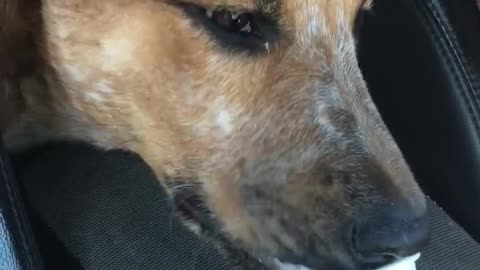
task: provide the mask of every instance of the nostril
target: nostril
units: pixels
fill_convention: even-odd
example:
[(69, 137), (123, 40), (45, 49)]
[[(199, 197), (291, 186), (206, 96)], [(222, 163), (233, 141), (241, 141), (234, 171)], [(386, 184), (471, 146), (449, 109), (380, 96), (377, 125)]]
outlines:
[(385, 264), (397, 258), (406, 257), (414, 254), (420, 251), (425, 245), (429, 237), (429, 228), (427, 219), (424, 217), (411, 220), (398, 219), (384, 216), (383, 218), (379, 217), (370, 219), (369, 221), (360, 223), (355, 225), (352, 230), (352, 245), (356, 256), (359, 261), (363, 263), (374, 264)]

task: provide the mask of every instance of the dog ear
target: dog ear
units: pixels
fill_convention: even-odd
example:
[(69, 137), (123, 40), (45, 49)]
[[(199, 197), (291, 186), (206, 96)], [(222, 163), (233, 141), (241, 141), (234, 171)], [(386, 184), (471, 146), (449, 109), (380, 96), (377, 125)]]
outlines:
[(8, 126), (22, 110), (21, 105), (21, 94), (18, 87), (18, 80), (26, 71), (30, 72), (34, 65), (34, 51), (32, 29), (30, 28), (33, 19), (32, 14), (33, 2), (38, 0), (2, 0), (0, 3), (0, 132)]

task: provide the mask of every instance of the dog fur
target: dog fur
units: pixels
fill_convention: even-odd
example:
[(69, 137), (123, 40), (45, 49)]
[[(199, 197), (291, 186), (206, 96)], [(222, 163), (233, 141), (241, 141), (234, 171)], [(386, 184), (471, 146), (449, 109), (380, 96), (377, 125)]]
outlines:
[[(384, 124), (369, 94), (356, 60), (353, 28), (359, 10), (370, 5), (370, 1), (352, 0), (221, 0), (185, 0), (180, 4), (198, 6), (207, 9), (219, 6), (248, 11), (258, 10), (275, 18), (279, 36), (265, 42), (264, 51), (253, 53), (225, 49), (209, 32), (195, 22), (179, 5), (179, 0), (43, 0), (25, 0), (18, 2), (4, 0), (0, 6), (0, 20), (4, 22), (0, 34), (0, 79), (5, 85), (14, 81), (22, 97), (22, 111), (4, 135), (5, 142), (11, 151), (20, 151), (36, 144), (54, 140), (81, 140), (105, 149), (119, 148), (139, 153), (152, 168), (173, 199), (185, 193), (180, 203), (196, 195), (215, 228), (215, 236), (257, 258), (299, 257), (313, 249), (323, 261), (310, 263), (326, 269), (356, 269), (356, 264), (343, 243), (346, 228), (369, 206), (387, 202), (407, 201), (419, 209), (425, 209), (425, 201), (401, 153)], [(203, 230), (201, 224), (190, 220), (195, 231)], [(22, 69), (28, 63), (28, 72)]]

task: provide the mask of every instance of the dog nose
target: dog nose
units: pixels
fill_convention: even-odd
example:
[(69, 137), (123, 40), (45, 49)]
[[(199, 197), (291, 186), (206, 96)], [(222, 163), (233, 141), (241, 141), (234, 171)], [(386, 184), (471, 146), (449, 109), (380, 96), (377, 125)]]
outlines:
[(417, 209), (411, 204), (404, 203), (400, 206), (393, 205), (378, 207), (370, 210), (359, 219), (354, 226), (353, 239), (353, 247), (360, 262), (368, 264), (384, 264), (395, 258), (410, 256), (420, 251), (426, 244), (429, 238), (429, 223), (427, 218), (425, 208)]

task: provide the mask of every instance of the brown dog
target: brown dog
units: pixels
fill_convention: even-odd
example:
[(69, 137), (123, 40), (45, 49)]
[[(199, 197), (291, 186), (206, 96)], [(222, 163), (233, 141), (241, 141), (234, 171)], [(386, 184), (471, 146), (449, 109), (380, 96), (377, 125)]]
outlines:
[[(34, 42), (36, 55), (36, 72), (21, 73), (21, 68), (16, 69), (19, 89), (24, 97), (25, 111), (3, 137), (12, 151), (50, 140), (63, 139), (87, 141), (105, 149), (120, 148), (139, 153), (150, 165), (177, 204), (178, 209), (194, 230), (207, 232), (231, 252), (246, 253), (269, 269), (294, 269), (302, 267), (314, 269), (369, 269), (395, 258), (418, 252), (425, 242), (428, 230), (425, 224), (425, 200), (397, 146), (388, 131), (370, 97), (356, 60), (354, 30), (357, 15), (368, 3), (364, 0), (45, 0), (22, 0), (20, 8), (3, 4), (3, 14), (17, 11), (25, 16), (11, 16), (7, 31)], [(26, 27), (14, 28), (21, 18), (26, 18)], [(241, 260), (241, 267), (247, 267), (247, 261)]]

